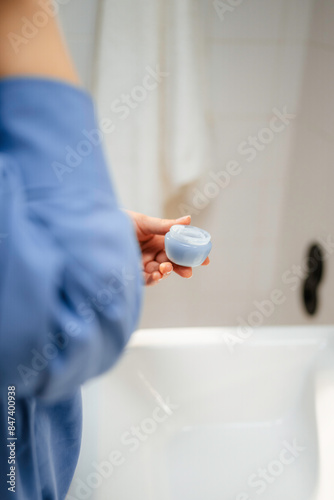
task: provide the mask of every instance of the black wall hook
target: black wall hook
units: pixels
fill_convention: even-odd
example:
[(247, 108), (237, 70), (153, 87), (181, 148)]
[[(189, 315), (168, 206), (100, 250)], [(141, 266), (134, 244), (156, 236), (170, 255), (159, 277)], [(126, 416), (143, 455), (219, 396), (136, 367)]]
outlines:
[(323, 277), (324, 271), (324, 260), (323, 253), (322, 249), (320, 245), (315, 243), (316, 244), (311, 245), (308, 252), (307, 265), (308, 266), (307, 275), (304, 282), (303, 291), (303, 303), (305, 307), (306, 312), (310, 315), (315, 315), (318, 309), (318, 288), (321, 281)]

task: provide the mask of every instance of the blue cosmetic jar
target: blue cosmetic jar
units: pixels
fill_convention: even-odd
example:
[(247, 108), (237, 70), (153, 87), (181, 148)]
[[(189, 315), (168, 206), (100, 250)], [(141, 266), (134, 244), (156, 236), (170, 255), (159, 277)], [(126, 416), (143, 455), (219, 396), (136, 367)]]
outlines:
[(212, 246), (211, 239), (211, 235), (207, 232), (197, 227), (186, 225), (173, 225), (165, 236), (165, 249), (168, 259), (172, 262), (181, 266), (192, 267), (200, 266), (209, 254)]

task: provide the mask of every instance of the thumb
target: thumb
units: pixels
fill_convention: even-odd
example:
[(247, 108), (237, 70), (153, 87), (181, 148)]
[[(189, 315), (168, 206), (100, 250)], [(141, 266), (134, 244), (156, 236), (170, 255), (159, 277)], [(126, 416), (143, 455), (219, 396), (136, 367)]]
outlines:
[(191, 221), (191, 216), (187, 215), (177, 219), (163, 219), (152, 217), (146, 216), (142, 224), (142, 228), (145, 233), (149, 234), (165, 235), (169, 230), (172, 225), (178, 224), (189, 225)]

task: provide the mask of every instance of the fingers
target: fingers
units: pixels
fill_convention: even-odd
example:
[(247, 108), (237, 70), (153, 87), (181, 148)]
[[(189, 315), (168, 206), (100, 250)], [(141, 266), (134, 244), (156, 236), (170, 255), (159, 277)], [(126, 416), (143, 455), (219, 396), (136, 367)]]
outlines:
[(149, 262), (145, 267), (145, 272), (150, 273), (158, 272), (159, 271), (161, 275), (160, 278), (164, 277), (170, 274), (173, 269), (175, 273), (184, 278), (190, 278), (192, 275), (192, 267), (186, 267), (173, 264), (168, 261), (160, 261), (163, 257), (164, 252), (160, 252), (154, 261)]
[[(192, 276), (192, 268), (190, 267), (180, 266), (173, 263), (173, 269), (175, 273), (184, 278), (191, 278)], [(165, 251), (161, 251), (156, 255), (155, 259), (157, 262), (162, 263), (168, 261), (168, 259)], [(202, 265), (208, 265), (210, 262), (209, 258), (206, 258)]]
[(156, 272), (160, 272), (161, 276), (171, 273), (173, 269), (173, 267), (172, 263), (163, 261), (165, 262), (160, 263), (156, 261), (152, 261), (145, 265), (145, 272), (150, 273)]
[(151, 286), (157, 284), (162, 278), (161, 279), (161, 275), (159, 272), (149, 273), (144, 272), (144, 277), (145, 285), (147, 286)]
[(191, 267), (187, 267), (181, 266), (174, 264), (174, 272), (180, 276), (180, 277), (189, 279), (190, 278), (192, 277), (192, 269)]
[[(172, 269), (173, 269), (175, 273), (184, 278), (190, 278), (192, 275), (192, 268), (190, 267), (186, 267), (177, 265), (173, 263), (172, 265)], [(168, 264), (169, 262), (165, 251), (161, 251), (156, 255), (155, 260), (161, 265)]]
[[(145, 267), (145, 271), (150, 273), (158, 271), (161, 273), (161, 278), (166, 274), (170, 274), (172, 270), (181, 277), (188, 279), (192, 277), (192, 268), (178, 265), (170, 262), (167, 257), (165, 251), (160, 251), (156, 256), (154, 261), (149, 262)], [(211, 262), (208, 257), (201, 265), (206, 266)]]
[[(144, 266), (144, 276), (146, 285), (151, 286), (155, 284), (169, 276), (173, 271), (181, 277), (188, 279), (192, 277), (192, 268), (177, 265), (168, 261), (165, 251), (161, 251), (155, 256), (155, 260), (152, 260)], [(209, 256), (202, 264), (203, 266), (207, 266), (210, 262)]]
[(165, 251), (163, 250), (162, 250), (156, 255), (155, 260), (160, 264), (166, 262), (170, 262)]
[(170, 274), (173, 270), (173, 266), (171, 262), (164, 262), (159, 265), (159, 270), (162, 275), (166, 275)]
[(191, 215), (185, 216), (178, 219), (162, 219), (153, 217), (145, 216), (141, 223), (142, 230), (147, 234), (165, 235), (169, 230), (172, 225), (179, 224), (189, 225), (191, 221)]
[(147, 263), (144, 270), (144, 277), (146, 285), (151, 286), (155, 284), (164, 279), (170, 275), (173, 269), (173, 265), (169, 262), (165, 262), (161, 263), (154, 261), (150, 261), (152, 262)]

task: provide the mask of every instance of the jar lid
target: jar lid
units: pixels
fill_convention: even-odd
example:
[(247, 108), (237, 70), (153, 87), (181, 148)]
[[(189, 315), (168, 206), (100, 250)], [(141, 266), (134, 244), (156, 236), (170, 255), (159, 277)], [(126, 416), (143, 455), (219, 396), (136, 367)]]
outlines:
[(208, 232), (200, 228), (194, 226), (186, 225), (173, 225), (170, 229), (170, 235), (175, 239), (185, 244), (192, 245), (205, 245), (210, 242), (211, 236)]

